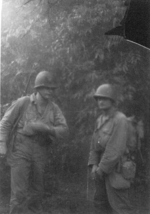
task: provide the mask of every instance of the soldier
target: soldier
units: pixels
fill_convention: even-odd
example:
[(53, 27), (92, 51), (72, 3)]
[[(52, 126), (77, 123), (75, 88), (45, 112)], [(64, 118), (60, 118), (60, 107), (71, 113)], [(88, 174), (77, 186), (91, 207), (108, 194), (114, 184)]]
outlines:
[(129, 197), (129, 193), (131, 185), (131, 179), (125, 179), (122, 174), (122, 164), (127, 161), (128, 152), (127, 148), (128, 134), (128, 125), (127, 118), (122, 112), (118, 111), (116, 105), (117, 99), (116, 92), (114, 88), (111, 84), (104, 84), (99, 86), (94, 96), (97, 102), (98, 106), (101, 111), (101, 114), (97, 120), (96, 125), (91, 143), (88, 165), (91, 169), (91, 173), (92, 177), (95, 181), (95, 187), (96, 189), (94, 197), (94, 205), (95, 213), (102, 214), (110, 213), (121, 214), (129, 214), (134, 213)]
[[(35, 92), (29, 96), (22, 97), (12, 104), (10, 108), (6, 112), (4, 116), (1, 121), (0, 150), (0, 155), (5, 155), (8, 149), (6, 143), (9, 135), (19, 115), (21, 115), (17, 125), (15, 139), (14, 143), (12, 147), (8, 161), (10, 165), (11, 169), (11, 187), (10, 214), (20, 214), (37, 213), (42, 214), (42, 208), (41, 203), (44, 189), (43, 188), (43, 181), (44, 167), (47, 159), (47, 155), (48, 147), (55, 139), (60, 138), (64, 138), (68, 130), (66, 120), (62, 113), (60, 109), (52, 100), (52, 96), (57, 86), (54, 82), (53, 74), (47, 71), (42, 71), (36, 76), (35, 83)], [(29, 189), (29, 177), (31, 170), (32, 167), (33, 182), (32, 183), (32, 193)]]

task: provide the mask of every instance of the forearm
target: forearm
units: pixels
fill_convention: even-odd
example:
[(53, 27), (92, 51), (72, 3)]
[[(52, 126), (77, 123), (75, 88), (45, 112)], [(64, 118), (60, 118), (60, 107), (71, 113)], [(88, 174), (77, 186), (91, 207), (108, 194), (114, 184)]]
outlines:
[(0, 141), (3, 142), (7, 142), (8, 137), (12, 127), (12, 124), (8, 121), (10, 120), (6, 120), (6, 118), (3, 118), (0, 123)]
[(8, 108), (3, 117), (1, 121), (0, 122), (0, 141), (7, 142), (7, 140), (9, 136), (9, 135), (13, 128), (20, 114), (20, 100), (15, 101), (17, 102), (12, 103), (12, 105)]
[(98, 169), (97, 170), (98, 172), (101, 171), (105, 172), (107, 174), (111, 173), (111, 172), (117, 164), (120, 159), (120, 155), (118, 153), (115, 157), (115, 154), (114, 157), (109, 156), (111, 157), (109, 157), (104, 155), (104, 156), (98, 165)]
[(62, 139), (68, 136), (68, 134), (69, 130), (68, 132), (68, 126), (66, 124), (62, 124), (60, 125), (52, 127), (54, 128), (55, 137), (59, 139)]
[(5, 155), (7, 151), (7, 149), (6, 142), (4, 142), (0, 141), (0, 155)]
[(42, 123), (44, 122), (38, 121), (34, 121), (36, 122), (32, 122), (28, 123), (25, 127), (25, 130), (28, 131), (29, 129), (30, 133), (32, 129), (32, 133), (36, 133), (35, 134), (40, 132), (41, 133), (49, 134), (54, 136), (55, 135), (55, 131), (53, 126), (47, 126), (49, 125)]

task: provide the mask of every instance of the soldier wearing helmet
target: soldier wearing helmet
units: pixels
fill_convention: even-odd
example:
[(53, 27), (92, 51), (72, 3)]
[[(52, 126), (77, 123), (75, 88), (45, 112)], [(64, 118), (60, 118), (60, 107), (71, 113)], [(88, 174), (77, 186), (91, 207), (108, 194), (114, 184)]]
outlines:
[(117, 100), (117, 92), (114, 86), (110, 84), (101, 84), (97, 89), (94, 95), (101, 113), (97, 120), (91, 143), (90, 150), (88, 165), (91, 169), (91, 175), (95, 183), (95, 190), (94, 200), (95, 214), (108, 214), (112, 212), (120, 214), (122, 213), (127, 214), (135, 213), (130, 202), (129, 196), (128, 194), (130, 189), (131, 181), (124, 178), (121, 172), (121, 164), (127, 157), (127, 149), (126, 145), (128, 137), (127, 133), (128, 131), (128, 125), (127, 118), (122, 112), (118, 111), (116, 106)]
[[(53, 73), (46, 71), (41, 71), (36, 77), (34, 87), (36, 92), (28, 96), (22, 97), (12, 104), (10, 108), (6, 112), (0, 123), (1, 128), (0, 143), (0, 154), (5, 155), (7, 150), (9, 150), (6, 144), (9, 135), (14, 125), (17, 120), (17, 124), (15, 134), (15, 140), (13, 143), (13, 150), (11, 150), (8, 160), (11, 168), (11, 187), (10, 214), (42, 213), (42, 207), (41, 203), (44, 189), (43, 188), (43, 179), (44, 167), (47, 161), (48, 151), (48, 147), (56, 140), (60, 138), (64, 138), (68, 130), (66, 120), (62, 112), (57, 104), (53, 102), (53, 96), (54, 90), (58, 87), (54, 81), (54, 77)], [(29, 175), (32, 168), (33, 179), (32, 186), (30, 186), (29, 179)]]

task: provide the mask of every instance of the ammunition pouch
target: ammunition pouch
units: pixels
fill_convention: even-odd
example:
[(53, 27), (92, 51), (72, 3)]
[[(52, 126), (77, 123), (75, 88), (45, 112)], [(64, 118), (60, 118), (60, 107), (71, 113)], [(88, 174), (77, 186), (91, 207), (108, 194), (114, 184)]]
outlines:
[(122, 165), (122, 174), (124, 178), (132, 181), (135, 177), (136, 171), (136, 163), (135, 162), (131, 160), (129, 160), (125, 161)]
[(113, 173), (110, 173), (108, 178), (109, 178), (110, 185), (114, 188), (117, 189), (126, 189), (130, 188), (131, 183), (130, 181), (125, 179), (122, 174), (115, 171), (111, 172)]
[(110, 172), (109, 179), (110, 183), (113, 188), (118, 189), (126, 189), (130, 188), (131, 184), (131, 182), (132, 184), (135, 177), (136, 171), (136, 163), (132, 160), (128, 160), (128, 159), (126, 160), (122, 163), (120, 164), (119, 162), (119, 167), (116, 168), (118, 169), (115, 169), (111, 174)]

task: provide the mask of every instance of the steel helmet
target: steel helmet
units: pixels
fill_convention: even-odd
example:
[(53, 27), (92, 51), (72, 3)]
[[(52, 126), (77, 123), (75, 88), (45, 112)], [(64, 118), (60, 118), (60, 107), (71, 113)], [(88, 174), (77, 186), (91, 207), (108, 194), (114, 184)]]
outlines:
[(95, 99), (99, 97), (109, 98), (110, 99), (114, 101), (116, 101), (116, 96), (113, 86), (110, 84), (103, 84), (99, 86), (96, 91), (94, 95), (94, 97)]
[(53, 73), (51, 73), (47, 71), (41, 71), (36, 77), (35, 81), (34, 88), (44, 87), (53, 88), (57, 88), (57, 86), (55, 82), (54, 81), (54, 77)]

